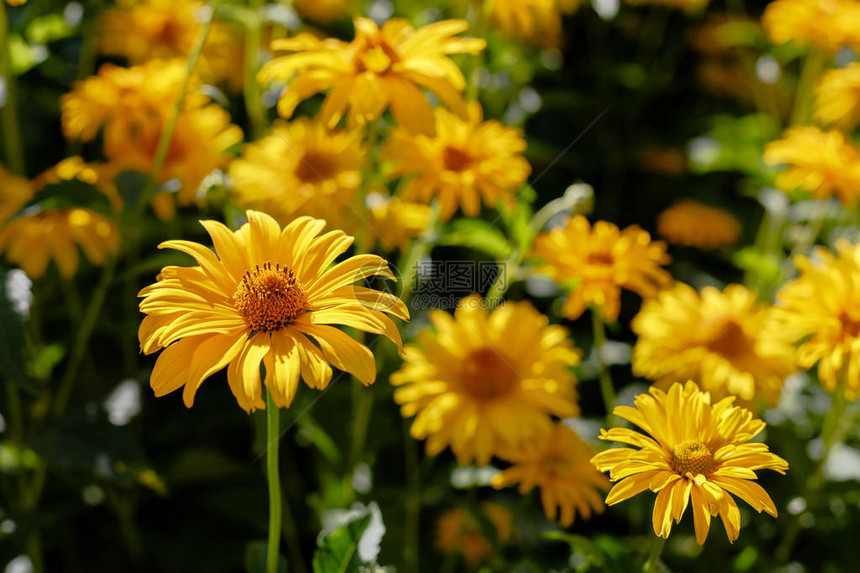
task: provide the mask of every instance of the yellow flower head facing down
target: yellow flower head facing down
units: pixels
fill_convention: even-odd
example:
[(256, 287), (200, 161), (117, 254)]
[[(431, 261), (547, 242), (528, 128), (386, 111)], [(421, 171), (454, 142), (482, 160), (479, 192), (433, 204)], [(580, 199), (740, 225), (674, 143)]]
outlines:
[(0, 164), (0, 227), (21, 210), (33, 197), (35, 193), (34, 185), (28, 180), (7, 171)]
[(791, 340), (800, 343), (797, 353), (799, 366), (809, 370), (818, 363), (818, 377), (822, 385), (831, 392), (840, 388), (840, 376), (843, 380), (844, 390), (849, 400), (855, 400), (860, 393), (860, 247), (841, 239), (836, 246), (836, 254), (822, 248), (815, 249), (812, 259), (801, 255), (794, 259), (801, 276), (786, 283), (777, 294), (777, 309), (780, 328), (784, 329)]
[(372, 275), (394, 279), (386, 261), (375, 255), (358, 255), (333, 265), (335, 259), (350, 247), (354, 239), (338, 229), (320, 235), (326, 222), (306, 217), (298, 218), (282, 229), (273, 218), (261, 212), (247, 211), (249, 222), (234, 232), (216, 221), (200, 221), (214, 242), (214, 251), (194, 242), (178, 240), (164, 242), (159, 247), (179, 250), (197, 259), (198, 267), (165, 267), (154, 284), (142, 289), (140, 309), (145, 315), (138, 332), (142, 351), (147, 355), (163, 349), (151, 374), (151, 385), (157, 397), (184, 387), (183, 400), (191, 408), (197, 391), (204, 380), (226, 366), (229, 386), (241, 407), (248, 412), (265, 408), (260, 377), (261, 362), (266, 371), (264, 383), (278, 407), (289, 407), (301, 379), (312, 388), (323, 389), (331, 382), (332, 366), (349, 373), (368, 386), (377, 377), (374, 356), (370, 350), (334, 326), (346, 326), (387, 337), (401, 347), (400, 334), (387, 313), (408, 320), (408, 312), (403, 302), (389, 294), (353, 284)]
[(524, 496), (536, 486), (541, 489), (541, 500), (547, 519), (556, 520), (564, 527), (572, 526), (576, 514), (587, 520), (593, 513), (602, 513), (605, 506), (597, 490), (608, 490), (609, 482), (603, 474), (595, 470), (590, 461), (595, 452), (572, 429), (563, 423), (557, 423), (553, 434), (547, 439), (538, 440), (526, 446), (501, 452), (500, 457), (514, 465), (496, 475), (492, 482), (493, 487), (500, 488), (519, 483), (518, 492)]
[(661, 386), (667, 387), (675, 381), (690, 379), (717, 398), (733, 395), (750, 404), (758, 399), (771, 406), (778, 401), (784, 379), (794, 371), (795, 362), (792, 342), (773, 322), (773, 310), (758, 301), (755, 293), (740, 285), (729, 285), (723, 291), (707, 286), (699, 292), (680, 282), (673, 287), (661, 291), (656, 298), (647, 301), (632, 322), (632, 328), (638, 337), (633, 353), (632, 367), (635, 375), (659, 381)]
[(272, 132), (259, 141), (246, 145), (242, 151), (242, 157), (231, 164), (230, 175), (237, 203), (262, 210), (285, 223), (298, 212), (323, 218), (337, 226), (344, 216), (332, 216), (336, 211), (347, 212), (361, 180), (361, 169), (366, 159), (360, 130), (330, 131), (320, 122), (302, 118), (288, 124), (282, 121), (275, 122)]
[(18, 216), (0, 229), (0, 251), (8, 261), (20, 267), (30, 278), (37, 279), (44, 276), (50, 261), (54, 261), (61, 275), (66, 278), (72, 277), (79, 267), (79, 247), (93, 264), (103, 265), (110, 254), (116, 251), (119, 243), (119, 234), (114, 223), (105, 216), (85, 208), (71, 208), (45, 211)]
[(522, 132), (518, 129), (506, 127), (497, 121), (484, 121), (480, 105), (476, 103), (469, 106), (468, 118), (464, 119), (444, 109), (436, 109), (436, 136), (414, 135), (405, 129), (394, 129), (385, 148), (385, 157), (393, 161), (392, 176), (413, 176), (404, 191), (404, 198), (428, 203), (437, 198), (440, 205), (440, 216), (443, 221), (449, 220), (460, 207), (466, 216), (475, 217), (480, 213), (482, 202), (492, 207), (500, 201), (513, 202), (513, 193), (524, 184), (531, 172), (531, 167), (522, 154), (527, 147)]
[(560, 284), (572, 287), (563, 309), (564, 316), (572, 320), (578, 318), (590, 304), (600, 309), (602, 320), (609, 322), (617, 319), (620, 309), (621, 288), (631, 290), (646, 298), (654, 296), (660, 288), (671, 282), (671, 275), (659, 266), (668, 264), (670, 258), (662, 241), (652, 241), (649, 233), (634, 225), (621, 230), (610, 222), (598, 221), (593, 228), (585, 217), (578, 215), (571, 218), (564, 227), (550, 230), (537, 236), (532, 255), (538, 262), (536, 271), (549, 276)]
[[(436, 525), (435, 548), (444, 555), (459, 554), (470, 568), (475, 568), (489, 560), (495, 552), (494, 545), (486, 536), (477, 516), (462, 507), (454, 507), (443, 512), (438, 519)], [(482, 502), (479, 508), (483, 518), (493, 525), (496, 543), (505, 545), (511, 542), (513, 535), (513, 517), (510, 511), (503, 506), (488, 502)]]
[(860, 63), (852, 63), (843, 68), (828, 71), (821, 77), (816, 88), (816, 95), (814, 111), (814, 119), (818, 122), (825, 125), (832, 125), (844, 131), (851, 131), (860, 124)]
[(673, 205), (660, 213), (657, 223), (659, 234), (672, 244), (695, 247), (705, 249), (711, 249), (735, 244), (739, 239), (742, 229), (739, 221), (728, 211), (715, 207), (709, 206), (690, 200), (684, 200)]
[(531, 440), (550, 437), (553, 427), (552, 416), (565, 417), (578, 415), (575, 379), (569, 368), (579, 362), (579, 354), (567, 337), (567, 330), (560, 326), (550, 325), (548, 319), (527, 302), (506, 303), (489, 313), (484, 307), (484, 301), (475, 294), (462, 300), (454, 315), (439, 311), (432, 311), (429, 317), (436, 331), (426, 330), (420, 334), (416, 344), (405, 347), (405, 364), (390, 379), (397, 388), (394, 395), (404, 417), (416, 416), (411, 428), (412, 437), (427, 440), (428, 455), (436, 455), (449, 445), (461, 466), (473, 461), (486, 465), (492, 456), (505, 447), (517, 447)]
[(337, 124), (349, 108), (348, 121), (349, 126), (361, 126), (374, 122), (388, 107), (398, 123), (413, 133), (433, 134), (435, 130), (432, 105), (422, 93), (421, 88), (433, 93), (447, 106), (461, 114), (465, 113), (462, 95), (466, 83), (461, 71), (448, 57), (454, 54), (475, 54), (484, 49), (486, 42), (481, 39), (456, 37), (467, 30), (468, 24), (461, 20), (446, 20), (415, 29), (405, 19), (390, 19), (380, 28), (371, 19), (355, 17), (355, 38), (350, 44), (334, 39), (321, 40), (309, 34), (273, 41), (272, 50), (293, 53), (278, 57), (264, 66), (258, 77), (261, 82), (283, 81), (287, 83), (278, 103), (278, 111), (285, 118), (290, 118), (299, 103), (317, 93), (330, 90), (320, 110), (320, 120), (330, 128)]
[(775, 0), (767, 5), (762, 16), (762, 24), (771, 40), (777, 45), (792, 41), (828, 52), (835, 53), (845, 46), (850, 46), (856, 49), (860, 46), (860, 4), (854, 0)]
[(654, 531), (659, 537), (668, 538), (674, 521), (679, 523), (687, 507), (691, 505), (697, 542), (702, 546), (707, 538), (711, 517), (720, 516), (730, 542), (738, 538), (741, 523), (740, 512), (732, 494), (742, 499), (760, 513), (764, 511), (776, 518), (777, 510), (768, 493), (755, 482), (757, 470), (770, 469), (783, 474), (788, 470), (788, 462), (770, 452), (764, 443), (748, 443), (765, 428), (765, 422), (753, 418), (751, 411), (733, 405), (734, 397), (727, 397), (712, 405), (708, 392), (703, 392), (692, 382), (674, 384), (667, 392), (652, 387), (648, 393), (637, 396), (634, 407), (617, 406), (613, 413), (639, 427), (644, 433), (626, 428), (603, 429), (599, 438), (634, 446), (609, 449), (598, 454), (591, 460), (599, 470), (609, 472), (611, 481), (616, 482), (606, 498), (607, 505), (611, 506), (649, 489), (657, 494), (652, 517)]
[(778, 176), (776, 182), (777, 187), (784, 191), (789, 192), (799, 188), (818, 199), (827, 198), (834, 195), (847, 207), (855, 206), (860, 190), (860, 151), (839, 131), (825, 131), (813, 126), (791, 127), (784, 133), (782, 139), (768, 144), (764, 150), (763, 160), (766, 165), (785, 165), (784, 169)]

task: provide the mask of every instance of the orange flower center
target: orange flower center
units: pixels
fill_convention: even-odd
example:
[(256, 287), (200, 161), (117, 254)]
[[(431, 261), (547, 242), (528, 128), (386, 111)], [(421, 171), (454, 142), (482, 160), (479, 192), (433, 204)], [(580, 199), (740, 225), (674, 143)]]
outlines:
[(614, 264), (614, 258), (612, 254), (607, 252), (592, 252), (588, 254), (586, 262), (590, 265), (602, 266), (609, 267)]
[(358, 73), (369, 72), (377, 74), (382, 74), (388, 71), (392, 64), (399, 61), (400, 59), (396, 51), (384, 40), (374, 39), (369, 41), (364, 49), (359, 51), (354, 61)]
[(337, 161), (331, 154), (314, 150), (309, 150), (302, 156), (297, 165), (295, 171), (295, 176), (304, 183), (313, 184), (318, 184), (324, 180), (328, 180), (334, 177), (338, 170)]
[(728, 358), (736, 358), (742, 355), (751, 349), (753, 345), (752, 341), (748, 338), (739, 324), (733, 320), (726, 320), (717, 327), (706, 344), (707, 349)]
[(448, 145), (444, 148), (442, 154), (443, 162), (446, 170), (460, 172), (467, 170), (471, 165), (473, 163), (474, 159), (467, 151), (461, 148)]
[(292, 323), (306, 310), (308, 305), (307, 298), (292, 270), (279, 264), (273, 265), (267, 262), (251, 271), (246, 271), (234, 294), (233, 299), (235, 307), (246, 320), (253, 332), (273, 332), (279, 330)]
[(860, 337), (860, 320), (854, 318), (844, 311), (839, 317), (842, 327), (843, 332), (846, 337), (851, 337), (856, 338)]
[(702, 474), (706, 475), (710, 473), (714, 470), (715, 463), (710, 449), (702, 442), (695, 440), (687, 440), (676, 445), (673, 450), (673, 467), (679, 474), (684, 475), (688, 473), (695, 475)]
[(494, 350), (490, 348), (483, 348), (472, 352), (464, 361), (460, 373), (460, 382), (471, 396), (480, 401), (489, 401), (512, 392), (519, 382), (520, 378), (507, 360)]

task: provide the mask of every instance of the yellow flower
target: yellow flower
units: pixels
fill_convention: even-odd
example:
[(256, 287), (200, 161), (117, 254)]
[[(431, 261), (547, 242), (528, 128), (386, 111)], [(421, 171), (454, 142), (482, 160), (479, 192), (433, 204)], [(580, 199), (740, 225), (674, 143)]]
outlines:
[(558, 46), (561, 40), (562, 24), (562, 13), (572, 13), (578, 8), (579, 4), (578, 0), (494, 0), (491, 7), (493, 24), (506, 36), (514, 38), (521, 38), (548, 46)]
[(659, 234), (673, 244), (709, 249), (731, 245), (737, 242), (742, 230), (740, 223), (731, 213), (722, 209), (705, 205), (691, 200), (685, 200), (677, 203), (660, 213), (657, 223)]
[(782, 139), (768, 144), (764, 150), (763, 160), (766, 165), (788, 165), (777, 177), (776, 184), (781, 190), (789, 192), (799, 188), (820, 199), (836, 195), (845, 207), (851, 207), (856, 203), (860, 186), (860, 151), (839, 131), (825, 131), (813, 126), (787, 128)]
[(360, 130), (330, 131), (319, 122), (303, 118), (289, 123), (275, 122), (272, 132), (262, 139), (243, 147), (242, 158), (232, 162), (230, 174), (237, 202), (266, 212), (285, 223), (298, 213), (326, 219), (330, 224), (341, 228), (361, 180), (361, 169), (366, 159)]
[(814, 112), (814, 118), (817, 122), (827, 125), (831, 124), (845, 131), (852, 131), (860, 122), (860, 63), (851, 63), (844, 68), (831, 70), (825, 73), (821, 78), (816, 88), (816, 96)]
[(0, 164), (0, 226), (17, 213), (32, 199), (35, 192), (34, 187), (31, 182), (24, 178), (13, 174), (7, 171)]
[(436, 330), (421, 333), (416, 344), (405, 347), (405, 362), (402, 368), (391, 376), (391, 383), (397, 387), (394, 396), (404, 417), (416, 416), (411, 428), (412, 437), (427, 440), (427, 454), (436, 455), (449, 445), (461, 466), (474, 461), (485, 465), (500, 448), (515, 447), (537, 438), (548, 437), (552, 431), (552, 415), (564, 417), (578, 415), (574, 377), (569, 368), (579, 362), (579, 354), (567, 337), (567, 330), (560, 326), (550, 325), (548, 319), (527, 302), (507, 303), (489, 313), (483, 306), (487, 303), (476, 294), (462, 300), (454, 316), (442, 311), (432, 311), (429, 318)]
[(433, 108), (419, 88), (424, 88), (433, 93), (446, 105), (458, 112), (463, 112), (462, 92), (465, 87), (465, 80), (460, 70), (448, 57), (454, 54), (475, 54), (485, 47), (485, 40), (455, 37), (469, 27), (463, 20), (448, 20), (431, 24), (416, 30), (406, 20), (394, 18), (389, 20), (380, 29), (371, 19), (356, 17), (354, 21), (356, 36), (350, 44), (334, 39), (320, 40), (309, 34), (301, 34), (293, 38), (277, 40), (272, 43), (272, 50), (296, 53), (278, 57), (264, 66), (259, 75), (260, 82), (282, 81), (289, 82), (278, 103), (278, 111), (285, 118), (291, 117), (298, 103), (317, 93), (331, 89), (320, 111), (320, 118), (330, 129), (338, 123), (349, 107), (349, 126), (364, 125), (376, 120), (388, 106), (396, 120), (413, 133), (434, 134)]
[(432, 209), (425, 205), (403, 201), (396, 197), (388, 197), (384, 195), (373, 194), (374, 202), (370, 208), (370, 226), (376, 234), (380, 244), (387, 251), (398, 249), (402, 252), (407, 250), (412, 240), (421, 235), (432, 222)]
[(707, 538), (712, 515), (721, 518), (730, 542), (738, 538), (741, 523), (739, 509), (731, 494), (743, 499), (757, 511), (777, 516), (776, 507), (766, 491), (752, 480), (757, 479), (756, 470), (769, 469), (784, 474), (788, 467), (787, 462), (769, 451), (764, 443), (747, 443), (763, 430), (766, 424), (741, 407), (733, 406), (734, 397), (726, 397), (712, 406), (709, 393), (700, 391), (694, 382), (674, 383), (667, 393), (654, 387), (635, 399), (635, 407), (616, 407), (614, 413), (641, 428), (646, 434), (625, 428), (602, 429), (600, 438), (632, 445), (636, 448), (613, 448), (598, 454), (591, 460), (599, 470), (610, 472), (610, 478), (615, 484), (605, 500), (611, 506), (649, 489), (657, 494), (652, 518), (655, 534), (668, 539), (673, 521), (679, 523), (688, 505), (692, 507), (697, 542), (702, 546)]
[[(476, 568), (490, 558), (494, 553), (494, 545), (486, 537), (477, 517), (464, 508), (456, 507), (447, 510), (440, 515), (436, 524), (435, 547), (444, 555), (459, 554), (470, 568)], [(488, 502), (482, 502), (480, 508), (483, 518), (491, 523), (494, 529), (496, 543), (509, 544), (513, 534), (513, 518), (511, 512), (503, 506)]]
[(537, 485), (541, 490), (541, 498), (546, 517), (551, 520), (558, 518), (563, 527), (572, 526), (576, 512), (587, 520), (593, 513), (602, 513), (604, 505), (596, 489), (608, 490), (609, 482), (601, 473), (595, 471), (590, 461), (595, 452), (573, 430), (563, 423), (557, 423), (551, 438), (538, 440), (528, 446), (501, 452), (499, 457), (515, 465), (494, 476), (492, 486), (498, 489), (519, 482), (519, 493), (525, 495)]
[(218, 221), (200, 221), (213, 240), (215, 252), (200, 244), (177, 240), (164, 242), (159, 247), (176, 249), (195, 257), (199, 267), (165, 267), (154, 284), (142, 289), (140, 309), (145, 315), (139, 331), (142, 352), (149, 355), (164, 347), (152, 371), (151, 384), (158, 397), (184, 386), (183, 399), (189, 408), (203, 380), (227, 366), (228, 385), (242, 408), (248, 412), (265, 408), (260, 381), (261, 361), (267, 371), (264, 382), (278, 407), (290, 407), (301, 377), (311, 388), (323, 389), (331, 382), (332, 366), (352, 374), (365, 385), (373, 384), (377, 373), (373, 352), (332, 325), (342, 325), (385, 336), (400, 346), (399, 330), (385, 312), (406, 320), (409, 314), (403, 302), (389, 294), (352, 284), (371, 275), (393, 278), (386, 261), (374, 255), (357, 255), (332, 266), (333, 261), (351, 246), (353, 239), (341, 231), (331, 231), (319, 236), (326, 222), (306, 217), (298, 218), (282, 230), (275, 220), (261, 212), (247, 211), (249, 222), (233, 233)]
[(106, 262), (108, 255), (117, 249), (119, 237), (116, 227), (111, 220), (91, 210), (82, 208), (69, 208), (44, 211), (20, 216), (10, 221), (0, 231), (0, 250), (10, 262), (20, 267), (30, 278), (37, 279), (44, 275), (50, 261), (54, 261), (62, 276), (68, 278), (72, 277), (78, 268), (79, 261), (78, 246), (93, 264), (102, 265)]
[(710, 0), (625, 0), (625, 2), (631, 5), (640, 5), (661, 6), (671, 8), (679, 9), (689, 13), (703, 12)]
[(779, 397), (783, 381), (794, 369), (794, 347), (782, 331), (774, 327), (772, 309), (758, 302), (756, 295), (741, 285), (729, 285), (723, 291), (707, 286), (699, 293), (684, 283), (677, 283), (674, 287), (661, 291), (657, 298), (645, 302), (640, 312), (632, 322), (632, 329), (639, 336), (633, 352), (632, 366), (635, 375), (658, 381), (663, 388), (676, 381), (691, 379), (718, 398), (733, 394), (748, 403), (760, 397), (767, 405), (774, 405)]
[(860, 392), (860, 246), (841, 240), (836, 245), (837, 255), (823, 248), (816, 249), (812, 260), (804, 256), (795, 257), (795, 263), (800, 272), (800, 276), (784, 285), (777, 294), (777, 306), (780, 325), (792, 341), (800, 343), (797, 353), (799, 366), (809, 370), (818, 362), (818, 377), (823, 386), (831, 392), (838, 390), (840, 371), (844, 368), (845, 393), (849, 400), (855, 400)]
[(778, 45), (791, 41), (811, 45), (817, 49), (835, 53), (846, 45), (857, 49), (860, 45), (860, 5), (854, 0), (775, 0), (767, 5), (762, 16), (762, 23), (771, 40)]
[(58, 164), (44, 172), (34, 180), (34, 184), (39, 190), (49, 185), (75, 180), (94, 186), (108, 197), (111, 207), (116, 213), (122, 209), (123, 202), (114, 182), (117, 172), (115, 168), (109, 164), (95, 163), (87, 163), (79, 156), (73, 156), (61, 160)]
[(578, 215), (571, 218), (564, 228), (557, 228), (541, 234), (536, 238), (532, 257), (539, 260), (536, 271), (549, 276), (564, 286), (572, 286), (563, 309), (564, 316), (572, 320), (578, 318), (590, 304), (600, 308), (602, 320), (609, 322), (616, 320), (619, 314), (621, 288), (631, 290), (646, 298), (654, 296), (660, 287), (671, 282), (671, 275), (660, 267), (670, 261), (663, 241), (651, 241), (649, 233), (634, 225), (621, 230), (610, 222), (599, 221), (592, 227), (585, 217)]
[(19, 6), (25, 4), (27, 0), (6, 0), (6, 3), (12, 6)]
[(520, 129), (506, 127), (496, 121), (483, 121), (481, 107), (476, 103), (469, 106), (469, 117), (465, 120), (444, 109), (436, 109), (436, 134), (434, 138), (421, 134), (415, 135), (404, 129), (394, 129), (385, 148), (385, 156), (394, 161), (393, 176), (413, 175), (404, 192), (405, 198), (429, 203), (435, 197), (440, 202), (441, 220), (448, 221), (460, 206), (467, 216), (476, 217), (480, 212), (482, 199), (485, 204), (492, 206), (503, 200), (509, 202), (513, 200), (512, 193), (523, 185), (531, 172), (530, 164), (521, 156), (527, 146)]
[(351, 11), (351, 6), (354, 0), (295, 0), (295, 8), (302, 17), (325, 24), (339, 20), (347, 16)]

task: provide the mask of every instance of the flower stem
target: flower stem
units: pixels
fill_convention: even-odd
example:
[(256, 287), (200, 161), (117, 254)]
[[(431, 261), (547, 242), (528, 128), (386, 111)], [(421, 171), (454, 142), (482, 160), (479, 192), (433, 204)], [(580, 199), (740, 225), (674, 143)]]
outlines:
[(282, 517), (282, 506), (278, 456), (279, 450), (280, 426), (280, 410), (274, 403), (271, 393), (267, 391), (267, 478), (269, 493), (269, 525), (267, 551), (266, 568), (266, 573), (278, 573), (279, 549), (281, 534)]
[(254, 140), (261, 138), (265, 130), (265, 116), (261, 99), (260, 86), (256, 79), (259, 64), (261, 41), (261, 16), (260, 11), (263, 5), (263, 0), (248, 0), (249, 10), (245, 19), (244, 95), (246, 110), (251, 131), (251, 135)]
[(814, 50), (805, 57), (802, 68), (801, 73), (795, 92), (796, 96), (793, 105), (791, 120), (791, 125), (800, 125), (807, 124), (811, 119), (815, 85), (817, 80), (829, 60), (826, 55), (819, 51)]
[(523, 256), (519, 249), (514, 249), (505, 261), (501, 262), (498, 275), (496, 276), (485, 297), (489, 308), (495, 308), (509, 288), (512, 279), (517, 276)]
[(642, 568), (643, 573), (653, 573), (659, 570), (660, 557), (665, 546), (666, 541), (667, 540), (661, 537), (657, 537), (655, 542), (652, 545), (649, 555)]
[(418, 462), (418, 444), (412, 437), (410, 433), (410, 423), (404, 418), (404, 443), (406, 470), (406, 478), (408, 486), (405, 508), (406, 517), (404, 535), (405, 539), (404, 548), (404, 570), (408, 572), (416, 571), (418, 566), (419, 552), (421, 497), (421, 472)]
[(0, 7), (0, 75), (5, 83), (5, 102), (2, 106), (2, 121), (3, 145), (6, 165), (13, 172), (19, 175), (25, 175), (25, 166), (17, 101), (17, 84), (11, 65), (8, 21), (5, 2), (1, 2)]
[(607, 413), (607, 423), (611, 425), (614, 420), (613, 412), (615, 407), (616, 397), (609, 367), (604, 361), (601, 355), (606, 341), (605, 327), (600, 315), (599, 309), (591, 308), (590, 313), (592, 318), (593, 336), (593, 345), (595, 357), (598, 363), (599, 371), (599, 378), (601, 393)]

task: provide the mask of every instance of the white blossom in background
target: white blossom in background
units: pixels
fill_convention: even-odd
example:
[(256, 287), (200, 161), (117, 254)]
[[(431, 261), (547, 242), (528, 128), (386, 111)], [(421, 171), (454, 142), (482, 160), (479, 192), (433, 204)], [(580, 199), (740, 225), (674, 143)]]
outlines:
[(118, 426), (123, 426), (128, 424), (131, 419), (141, 411), (141, 386), (134, 380), (128, 379), (121, 382), (111, 393), (104, 402), (104, 407), (108, 414), (108, 418), (111, 424)]
[(32, 288), (32, 282), (23, 270), (13, 269), (7, 273), (5, 286), (8, 299), (12, 304), (13, 310), (22, 317), (28, 316), (30, 307), (33, 299)]

